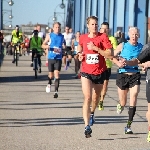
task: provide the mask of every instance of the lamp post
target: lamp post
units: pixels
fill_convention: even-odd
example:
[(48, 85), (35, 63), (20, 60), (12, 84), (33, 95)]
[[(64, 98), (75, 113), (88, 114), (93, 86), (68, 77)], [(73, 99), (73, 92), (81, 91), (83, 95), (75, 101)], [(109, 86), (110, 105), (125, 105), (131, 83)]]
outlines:
[(53, 15), (49, 17), (48, 20), (48, 25), (47, 23), (48, 26), (46, 28), (47, 31), (49, 29), (50, 21), (50, 20), (53, 16)]
[[(0, 29), (3, 29), (3, 1), (6, 1), (8, 3), (9, 6), (13, 6), (14, 2), (11, 0), (10, 1), (7, 1), (7, 0), (0, 0)], [(9, 16), (10, 19), (12, 19), (14, 17), (12, 16), (12, 9), (11, 10), (9, 10), (11, 13)], [(7, 12), (8, 10), (6, 10)], [(5, 11), (5, 10), (4, 10)]]
[[(64, 29), (65, 27), (65, 17), (66, 13), (65, 15), (65, 9), (66, 7), (64, 3), (64, 0), (62, 0), (62, 3), (56, 6), (55, 11), (54, 9), (54, 14), (53, 21), (56, 22), (57, 20), (57, 14), (63, 14), (64, 16)], [(64, 12), (56, 12), (56, 9), (58, 6), (62, 9), (64, 9)]]
[(4, 20), (2, 21), (6, 22), (2, 25), (6, 25), (9, 21), (9, 23), (8, 27), (11, 28), (12, 28), (12, 21)]
[(9, 19), (12, 19), (13, 18), (12, 13), (12, 9), (10, 10), (3, 10), (3, 17), (5, 13), (10, 12), (9, 17)]

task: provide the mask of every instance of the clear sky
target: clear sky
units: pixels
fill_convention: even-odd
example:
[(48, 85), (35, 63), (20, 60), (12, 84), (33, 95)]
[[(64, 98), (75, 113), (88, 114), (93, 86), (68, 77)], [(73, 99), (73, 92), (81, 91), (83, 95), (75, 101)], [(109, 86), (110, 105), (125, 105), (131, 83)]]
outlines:
[[(3, 9), (6, 10), (10, 10), (11, 8), (12, 7), (12, 15), (14, 16), (12, 20), (12, 24), (14, 27), (17, 23), (18, 25), (23, 24), (27, 24), (30, 22), (32, 22), (32, 24), (40, 23), (41, 24), (48, 24), (48, 19), (50, 23), (50, 27), (53, 22), (53, 16), (55, 8), (56, 8), (56, 12), (65, 12), (57, 5), (61, 4), (62, 0), (12, 0), (14, 1), (14, 5), (12, 6), (9, 6), (7, 2), (5, 2), (10, 0), (4, 0), (3, 3)], [(7, 17), (9, 16), (9, 12), (8, 12), (4, 14), (4, 24), (9, 25), (9, 21), (8, 23), (5, 22), (8, 22), (5, 20), (11, 20)], [(57, 16), (57, 21), (62, 22), (63, 14), (61, 14)], [(64, 3), (67, 3), (67, 0), (64, 0)], [(59, 7), (56, 7), (57, 6)]]

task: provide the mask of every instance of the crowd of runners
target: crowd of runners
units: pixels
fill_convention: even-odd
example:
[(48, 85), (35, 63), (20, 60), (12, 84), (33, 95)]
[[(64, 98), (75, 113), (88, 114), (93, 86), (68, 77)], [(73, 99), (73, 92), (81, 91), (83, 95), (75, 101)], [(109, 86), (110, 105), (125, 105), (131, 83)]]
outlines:
[[(136, 110), (137, 99), (140, 88), (140, 81), (141, 77), (140, 72), (138, 67), (141, 66), (143, 70), (147, 71), (146, 86), (146, 95), (148, 103), (148, 110), (146, 115), (148, 122), (148, 134), (147, 141), (150, 142), (150, 44), (143, 45), (143, 44), (138, 42), (139, 35), (140, 35), (138, 27), (130, 27), (128, 33), (129, 38), (127, 41), (123, 41), (119, 43), (115, 37), (109, 34), (109, 22), (102, 22), (99, 30), (98, 25), (98, 18), (94, 16), (91, 16), (87, 18), (86, 22), (88, 30), (88, 33), (82, 35), (79, 31), (74, 34), (72, 28), (65, 26), (65, 32), (61, 34), (61, 25), (59, 22), (55, 22), (50, 30), (48, 34), (44, 35), (40, 30), (40, 26), (37, 26), (33, 32), (33, 35), (29, 43), (29, 50), (38, 49), (38, 51), (44, 50), (46, 58), (46, 66), (48, 66), (48, 82), (46, 86), (46, 92), (50, 94), (53, 79), (55, 79), (54, 85), (55, 87), (54, 98), (58, 98), (58, 92), (60, 81), (60, 72), (63, 64), (65, 71), (69, 68), (72, 59), (74, 59), (75, 65), (74, 72), (77, 79), (81, 76), (82, 91), (84, 96), (83, 107), (83, 117), (85, 125), (85, 129), (84, 133), (87, 138), (91, 137), (92, 131), (91, 127), (95, 122), (94, 113), (98, 105), (99, 110), (104, 110), (105, 103), (104, 99), (107, 91), (109, 92), (108, 87), (109, 79), (111, 75), (111, 69), (113, 64), (118, 65), (118, 71), (116, 81), (116, 85), (118, 88), (118, 98), (119, 102), (116, 107), (118, 114), (121, 114), (127, 102), (127, 93), (130, 92), (130, 98), (128, 114), (128, 118), (126, 126), (124, 130), (125, 134), (133, 134), (131, 127)], [(15, 44), (18, 39), (21, 41), (21, 34), (17, 25), (16, 28), (12, 33), (12, 43)], [(33, 56), (32, 58), (31, 66), (33, 66)], [(39, 63), (40, 68), (41, 67), (41, 63)], [(13, 63), (15, 61), (13, 58)]]

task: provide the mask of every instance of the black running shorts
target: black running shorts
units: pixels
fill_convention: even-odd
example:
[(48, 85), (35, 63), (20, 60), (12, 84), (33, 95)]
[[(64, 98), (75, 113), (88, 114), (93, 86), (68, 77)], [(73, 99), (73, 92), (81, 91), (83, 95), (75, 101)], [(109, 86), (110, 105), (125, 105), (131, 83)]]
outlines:
[(63, 54), (63, 56), (73, 55), (72, 54), (72, 48), (70, 47), (66, 47), (66, 48), (62, 50)]
[(109, 79), (111, 75), (111, 68), (106, 68), (108, 69), (104, 72), (106, 73), (105, 76), (105, 80), (109, 80)]
[(48, 68), (49, 72), (54, 72), (54, 70), (56, 70), (60, 71), (61, 70), (62, 60), (58, 59), (48, 59)]
[(105, 79), (105, 72), (103, 72), (103, 73), (98, 75), (94, 75), (82, 72), (81, 71), (81, 76), (86, 78), (92, 81), (92, 83), (97, 84), (103, 84)]
[(138, 73), (131, 75), (124, 74), (122, 73), (118, 73), (117, 75), (116, 84), (121, 90), (125, 90), (133, 87), (136, 85), (140, 85), (140, 81), (141, 75), (138, 71)]
[(147, 80), (146, 83), (146, 95), (148, 103), (150, 103), (150, 80)]

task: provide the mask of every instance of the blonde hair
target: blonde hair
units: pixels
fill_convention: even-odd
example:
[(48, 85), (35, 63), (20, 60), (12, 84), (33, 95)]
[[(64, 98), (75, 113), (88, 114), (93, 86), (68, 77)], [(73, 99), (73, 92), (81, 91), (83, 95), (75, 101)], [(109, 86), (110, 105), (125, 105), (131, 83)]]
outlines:
[(91, 16), (86, 19), (87, 24), (89, 24), (89, 21), (92, 19), (98, 21), (98, 17), (94, 16)]
[(53, 28), (55, 24), (59, 24), (57, 25), (61, 26), (61, 23), (58, 22), (54, 22), (53, 24)]

